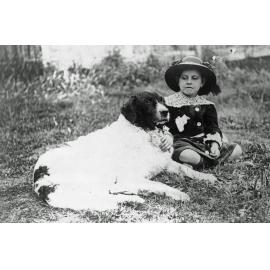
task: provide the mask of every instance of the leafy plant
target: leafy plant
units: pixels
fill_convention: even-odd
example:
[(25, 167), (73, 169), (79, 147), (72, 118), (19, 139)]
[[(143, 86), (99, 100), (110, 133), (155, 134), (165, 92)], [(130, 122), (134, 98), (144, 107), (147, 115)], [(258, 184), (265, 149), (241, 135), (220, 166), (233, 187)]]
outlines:
[(78, 74), (81, 79), (87, 77), (94, 86), (99, 87), (99, 86), (106, 87), (120, 87), (127, 91), (131, 91), (135, 87), (142, 85), (146, 85), (154, 82), (161, 78), (161, 74), (162, 66), (160, 62), (157, 57), (151, 54), (145, 61), (137, 63), (128, 61), (127, 62), (117, 49), (115, 50), (107, 56), (99, 63), (88, 69), (83, 68), (79, 66), (74, 65), (68, 70), (74, 74)]

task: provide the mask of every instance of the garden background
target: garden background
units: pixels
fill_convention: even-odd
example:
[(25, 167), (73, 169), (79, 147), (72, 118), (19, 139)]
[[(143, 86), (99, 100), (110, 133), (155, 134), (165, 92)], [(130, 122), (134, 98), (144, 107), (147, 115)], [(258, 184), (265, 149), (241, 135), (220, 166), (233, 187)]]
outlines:
[[(95, 59), (89, 54), (90, 61), (78, 61), (88, 56), (84, 54), (73, 61), (44, 57), (43, 53), (49, 50), (41, 46), (0, 46), (0, 148), (0, 222), (9, 222), (269, 222), (269, 152), (270, 142), (269, 138), (270, 122), (270, 65), (269, 46), (138, 46), (130, 48), (123, 46), (107, 46)], [(138, 91), (156, 91), (164, 96), (171, 93), (164, 81), (164, 72), (172, 61), (188, 54), (199, 55), (214, 65), (223, 94), (216, 97), (210, 97), (216, 104), (219, 115), (220, 126), (229, 139), (240, 144), (244, 151), (243, 157), (237, 162), (228, 162), (210, 171), (218, 176), (218, 181), (214, 186), (188, 179), (176, 180), (176, 176), (164, 173), (154, 179), (182, 189), (190, 195), (191, 199), (190, 203), (179, 203), (166, 198), (154, 195), (146, 198), (146, 204), (140, 205), (130, 203), (121, 205), (118, 210), (102, 212), (80, 211), (53, 208), (40, 201), (33, 192), (31, 182), (33, 167), (39, 155), (47, 149), (95, 130), (101, 128), (117, 119), (121, 106), (130, 95)], [(91, 45), (87, 50), (91, 51)]]

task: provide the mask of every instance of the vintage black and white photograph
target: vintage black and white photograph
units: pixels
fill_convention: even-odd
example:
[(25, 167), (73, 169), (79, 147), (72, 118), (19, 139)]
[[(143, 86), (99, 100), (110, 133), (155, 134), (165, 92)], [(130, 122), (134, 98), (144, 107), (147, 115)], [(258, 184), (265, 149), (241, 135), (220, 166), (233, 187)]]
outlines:
[(270, 219), (269, 209), (270, 113), (270, 45), (197, 45), (0, 45), (0, 141), (1, 148), (0, 157), (0, 223), (218, 223), (267, 223)]
[(269, 9), (265, 1), (176, 1), (154, 1), (96, 0), (58, 1), (10, 0), (1, 3), (0, 66), (0, 239), (1, 269), (118, 269), (186, 269), (226, 270), (231, 269), (266, 269), (268, 264), (270, 190), (269, 186), (270, 74)]

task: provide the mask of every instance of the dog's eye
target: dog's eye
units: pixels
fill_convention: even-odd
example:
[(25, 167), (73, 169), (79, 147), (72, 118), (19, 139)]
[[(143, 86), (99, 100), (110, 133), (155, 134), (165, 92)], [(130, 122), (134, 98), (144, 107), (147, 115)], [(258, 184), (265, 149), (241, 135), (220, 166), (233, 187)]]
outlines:
[(162, 104), (165, 104), (165, 100), (166, 99), (162, 98), (158, 101)]
[(148, 105), (153, 105), (155, 102), (152, 100), (149, 99), (144, 102)]

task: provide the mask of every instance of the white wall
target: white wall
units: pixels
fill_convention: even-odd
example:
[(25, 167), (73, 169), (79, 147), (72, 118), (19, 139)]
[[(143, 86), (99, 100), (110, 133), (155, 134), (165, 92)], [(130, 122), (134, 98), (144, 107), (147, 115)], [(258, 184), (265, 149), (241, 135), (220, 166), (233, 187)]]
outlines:
[(173, 56), (177, 56), (179, 58), (186, 55), (193, 55), (196, 53), (194, 50), (190, 50), (188, 45), (184, 45), (180, 46), (177, 50), (173, 50), (171, 45), (101, 45), (97, 46), (83, 45), (62, 46), (52, 45), (46, 46), (42, 45), (42, 56), (43, 62), (46, 66), (46, 63), (52, 63), (61, 70), (66, 70), (75, 63), (84, 67), (90, 67), (94, 64), (101, 61), (103, 58), (109, 54), (109, 52), (116, 48), (120, 50), (121, 54), (125, 58), (130, 61), (137, 61), (144, 60), (151, 52), (158, 56), (160, 60), (165, 59), (169, 59)]
[(81, 65), (85, 67), (89, 67), (94, 64), (98, 62), (107, 55), (111, 51), (115, 48), (119, 49), (124, 57), (130, 60), (134, 60), (140, 56), (144, 57), (151, 52), (151, 46), (144, 46), (122, 45), (118, 46), (114, 45), (87, 46), (84, 45), (80, 46), (76, 45), (70, 46), (59, 46), (52, 45), (48, 46), (42, 46), (42, 58), (44, 64), (48, 63), (52, 63), (60, 69), (65, 70), (69, 67), (74, 63)]

